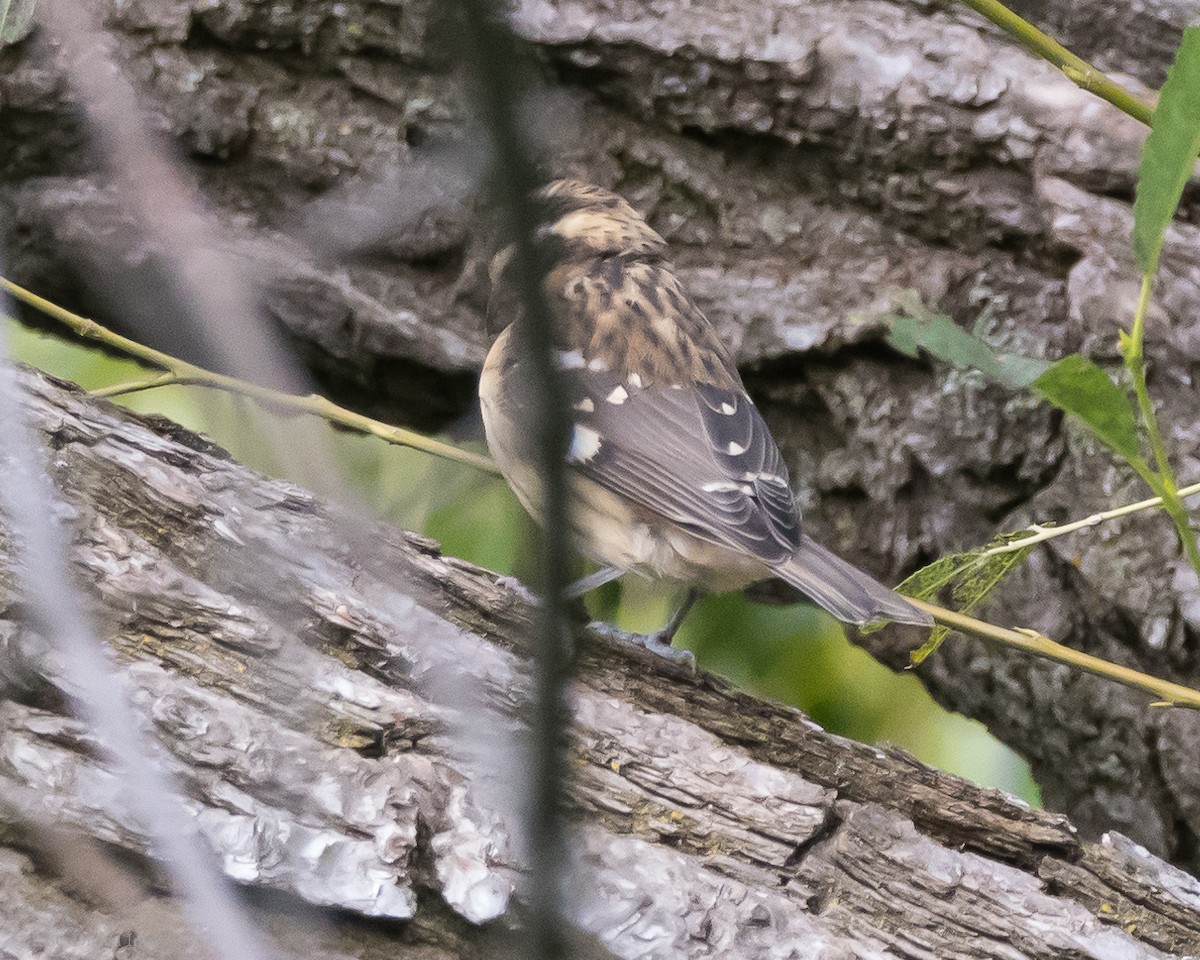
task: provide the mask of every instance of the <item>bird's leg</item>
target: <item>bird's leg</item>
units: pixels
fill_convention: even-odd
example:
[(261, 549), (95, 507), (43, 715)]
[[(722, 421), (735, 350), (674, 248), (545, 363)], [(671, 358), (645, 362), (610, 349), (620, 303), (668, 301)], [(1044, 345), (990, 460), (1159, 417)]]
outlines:
[[(563, 592), (564, 599), (574, 600), (622, 576), (626, 571), (613, 567), (605, 567), (568, 585)], [(540, 604), (539, 596), (515, 577), (505, 576), (497, 579), (497, 586), (507, 590), (529, 605), (536, 606)]]
[(674, 636), (687, 614), (700, 596), (700, 591), (692, 588), (663, 628), (650, 634), (638, 634), (622, 630), (604, 622), (594, 622), (588, 625), (590, 630), (612, 641), (642, 647), (673, 662), (683, 663), (695, 669), (695, 658), (691, 651), (674, 648), (671, 644)]
[(683, 600), (670, 617), (664, 627), (653, 634), (648, 635), (648, 646), (650, 638), (653, 638), (653, 642), (670, 648), (674, 637), (686, 616), (690, 611), (701, 595), (700, 590), (690, 587)]
[(578, 598), (622, 576), (627, 571), (614, 567), (605, 567), (568, 585), (563, 592), (568, 599)]

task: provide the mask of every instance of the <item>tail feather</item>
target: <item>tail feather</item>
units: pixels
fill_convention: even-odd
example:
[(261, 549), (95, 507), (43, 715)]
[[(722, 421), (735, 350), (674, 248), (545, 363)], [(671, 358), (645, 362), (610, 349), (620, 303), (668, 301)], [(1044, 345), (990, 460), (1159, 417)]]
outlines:
[(932, 618), (899, 595), (808, 537), (803, 535), (800, 548), (792, 558), (773, 569), (776, 575), (801, 591), (836, 618), (844, 622), (861, 625), (880, 620), (928, 626), (932, 625)]

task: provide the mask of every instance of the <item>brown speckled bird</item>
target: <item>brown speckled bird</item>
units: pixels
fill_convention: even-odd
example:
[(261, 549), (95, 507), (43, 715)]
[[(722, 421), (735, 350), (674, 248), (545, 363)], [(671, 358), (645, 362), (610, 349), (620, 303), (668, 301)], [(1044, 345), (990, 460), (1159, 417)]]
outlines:
[[(556, 357), (571, 401), (572, 427), (568, 457), (572, 529), (578, 550), (604, 567), (577, 585), (577, 594), (630, 571), (689, 585), (688, 599), (653, 641), (667, 645), (699, 589), (722, 593), (775, 575), (794, 586), (838, 619), (856, 625), (884, 619), (927, 626), (931, 619), (894, 592), (804, 535), (786, 466), (764, 420), (747, 393), (732, 358), (709, 321), (687, 295), (666, 255), (666, 243), (624, 199), (597, 186), (561, 179), (541, 189), (536, 198), (543, 215), (538, 239), (554, 257), (544, 285), (553, 320)], [(488, 446), (518, 498), (536, 517), (539, 495), (528, 421), (530, 365), (511, 334), (522, 323), (520, 299), (509, 271), (511, 246), (492, 260), (489, 323), (505, 327), (488, 354), (479, 387)]]

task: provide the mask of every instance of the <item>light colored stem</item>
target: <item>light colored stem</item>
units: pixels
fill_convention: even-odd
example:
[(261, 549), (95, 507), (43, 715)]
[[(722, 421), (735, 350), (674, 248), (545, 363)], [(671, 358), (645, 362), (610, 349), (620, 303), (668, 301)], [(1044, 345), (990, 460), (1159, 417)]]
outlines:
[(1127, 344), (1125, 359), (1132, 378), (1139, 410), (1148, 433), (1158, 473), (1173, 490), (1174, 486), (1172, 471), (1157, 421), (1157, 417), (1147, 386), (1143, 347), (1145, 318), (1148, 310), (1152, 286), (1152, 275), (1144, 274), (1142, 280), (1133, 325)]
[(1200, 691), (1154, 677), (1140, 672), (1067, 647), (1031, 630), (1004, 628), (913, 598), (906, 598), (915, 606), (929, 613), (937, 623), (958, 631), (1025, 651), (1040, 657), (1061, 663), (1154, 695), (1157, 699), (1154, 705), (1169, 705), (1200, 710)]
[(1014, 13), (997, 0), (959, 0), (966, 5), (1011, 35), (1024, 47), (1057, 68), (1080, 88), (1101, 98), (1147, 126), (1151, 123), (1154, 108), (1110, 79), (1102, 72)]
[[(1081, 529), (1093, 527), (1110, 520), (1162, 506), (1163, 498), (1157, 496), (1109, 510), (1096, 513), (1082, 519), (1057, 526), (1048, 527), (1035, 523), (1026, 528), (1031, 531), (1030, 535), (989, 549), (980, 554), (981, 559), (1002, 554), (1016, 552), (1039, 543), (1072, 533)], [(1200, 482), (1179, 489), (1176, 495), (1182, 500), (1200, 493)]]
[(173, 383), (191, 383), (251, 398), (267, 406), (288, 413), (316, 416), (338, 426), (469, 466), (480, 471), (496, 474), (500, 471), (489, 458), (421, 434), (372, 419), (340, 406), (318, 395), (299, 396), (275, 390), (225, 375), (212, 372), (131, 340), (32, 293), (4, 278), (0, 278), (0, 288), (13, 297), (61, 323), (78, 336), (119, 351), (143, 363), (165, 371), (161, 376), (101, 389), (116, 395)]

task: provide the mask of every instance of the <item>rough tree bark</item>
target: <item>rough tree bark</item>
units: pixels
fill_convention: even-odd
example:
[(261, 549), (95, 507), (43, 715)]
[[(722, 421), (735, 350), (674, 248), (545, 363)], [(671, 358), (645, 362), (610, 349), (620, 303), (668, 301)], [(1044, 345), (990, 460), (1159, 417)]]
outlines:
[[(512, 742), (528, 687), (527, 612), (483, 571), (439, 555), (432, 543), (319, 502), (298, 487), (257, 476), (208, 443), (163, 420), (143, 420), (31, 371), (21, 373), (25, 411), (51, 456), (57, 515), (70, 518), (73, 569), (201, 833), (230, 877), (286, 898), (249, 902), (258, 920), (292, 956), (491, 956), (520, 921), (512, 795), (523, 774)], [(1156, 957), (1200, 954), (1200, 883), (1116, 833), (1084, 842), (1067, 819), (924, 767), (899, 751), (874, 749), (828, 734), (795, 710), (750, 698), (654, 657), (582, 639), (579, 674), (571, 689), (573, 838), (577, 859), (571, 906), (588, 956), (657, 957)], [(9, 697), (0, 711), (0, 875), (0, 956), (187, 958), (207, 955), (171, 898), (157, 895), (146, 835), (121, 807), (119, 781), (98, 754), (95, 733), (71, 715), (60, 661), (22, 614), (12, 537), (0, 526), (0, 635)], [(318, 908), (347, 911), (335, 925)]]
[[(997, 529), (1070, 517), (1146, 495), (1132, 476), (1046, 407), (977, 380), (892, 356), (878, 345), (897, 291), (909, 291), (1005, 349), (1049, 358), (1080, 349), (1102, 363), (1116, 364), (1116, 327), (1129, 321), (1136, 284), (1128, 240), (1133, 175), (1143, 130), (953, 4), (875, 0), (660, 3), (526, 0), (513, 6), (512, 23), (531, 45), (554, 102), (554, 126), (570, 123), (550, 165), (621, 189), (671, 241), (688, 285), (739, 350), (751, 386), (784, 445), (813, 533), (880, 575), (897, 575), (950, 550), (983, 542)], [(290, 331), (332, 391), (368, 410), (430, 425), (465, 411), (485, 345), (473, 207), (437, 171), (466, 129), (466, 111), (434, 3), (139, 0), (107, 7), (114, 42), (162, 132), (187, 154), (233, 249), (264, 276), (266, 309)], [(1147, 710), (1141, 695), (1027, 660), (952, 642), (921, 671), (938, 700), (980, 720), (1030, 761), (1050, 806), (1068, 812), (1089, 838), (1115, 827), (1182, 866), (1200, 867), (1200, 717)], [(153, 290), (155, 256), (130, 227), (117, 187), (96, 167), (52, 44), (40, 32), (0, 55), (0, 228), (14, 276), (93, 312), (136, 316), (129, 290)], [(1200, 586), (1179, 560), (1170, 528), (1161, 518), (1138, 518), (1043, 548), (985, 613), (1186, 684), (1200, 684)], [(1200, 296), (1194, 190), (1167, 248), (1146, 350), (1181, 477), (1199, 476), (1193, 312)], [(1136, 5), (1136, 13), (1096, 0), (1054, 0), (1026, 10), (1108, 67), (1155, 84), (1192, 5), (1180, 0)], [(365, 228), (372, 242), (335, 264), (303, 245), (318, 226), (336, 238)], [(868, 638), (866, 646), (893, 663), (896, 653)]]

